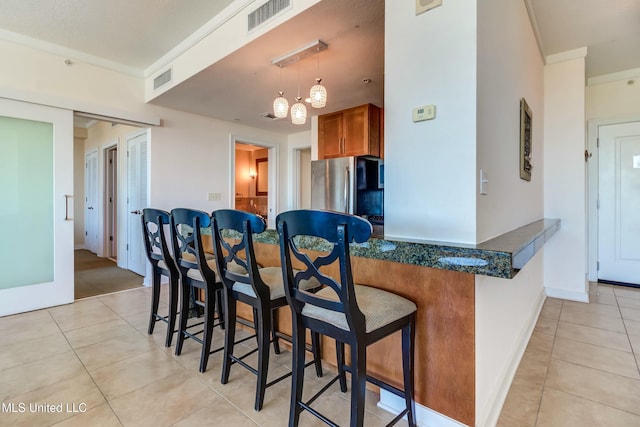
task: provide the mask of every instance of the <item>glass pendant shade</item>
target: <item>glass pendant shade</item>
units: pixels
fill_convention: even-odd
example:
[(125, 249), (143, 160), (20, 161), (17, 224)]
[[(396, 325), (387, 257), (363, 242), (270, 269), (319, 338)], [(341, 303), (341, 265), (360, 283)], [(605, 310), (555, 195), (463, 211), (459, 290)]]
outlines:
[(316, 78), (316, 84), (310, 90), (311, 105), (315, 108), (322, 108), (326, 106), (327, 96), (327, 91), (325, 87), (320, 83), (322, 79)]
[(291, 119), (293, 124), (301, 125), (305, 124), (307, 116), (307, 112), (306, 107), (303, 103), (300, 102), (302, 98), (298, 97), (296, 99), (297, 102), (291, 107)]
[(288, 113), (289, 105), (287, 100), (283, 97), (284, 93), (278, 91), (279, 97), (275, 99), (273, 105), (274, 115), (278, 118), (286, 118)]

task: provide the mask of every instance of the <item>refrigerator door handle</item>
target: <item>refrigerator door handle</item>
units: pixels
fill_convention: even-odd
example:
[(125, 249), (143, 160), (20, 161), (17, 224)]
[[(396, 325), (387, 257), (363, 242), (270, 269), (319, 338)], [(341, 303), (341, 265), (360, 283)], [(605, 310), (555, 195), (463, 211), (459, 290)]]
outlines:
[(349, 192), (350, 188), (350, 173), (349, 166), (347, 166), (345, 170), (345, 187), (344, 191), (345, 203), (345, 213), (349, 215), (349, 208), (350, 196)]

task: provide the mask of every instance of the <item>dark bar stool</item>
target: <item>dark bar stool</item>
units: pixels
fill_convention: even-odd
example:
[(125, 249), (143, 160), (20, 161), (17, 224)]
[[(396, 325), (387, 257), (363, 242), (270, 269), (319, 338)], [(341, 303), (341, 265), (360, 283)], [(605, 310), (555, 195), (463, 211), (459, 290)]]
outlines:
[[(273, 343), (275, 354), (280, 353), (276, 329), (278, 308), (287, 306), (284, 288), (282, 271), (280, 267), (260, 267), (256, 261), (253, 243), (253, 234), (262, 233), (266, 227), (264, 220), (255, 214), (237, 210), (219, 210), (212, 213), (212, 226), (217, 267), (220, 272), (224, 288), (223, 292), (225, 319), (225, 346), (223, 368), (221, 378), (222, 384), (227, 384), (231, 366), (236, 363), (244, 367), (257, 376), (255, 403), (255, 411), (262, 409), (266, 388), (288, 377), (289, 373), (267, 383), (270, 344)], [(240, 356), (234, 355), (234, 348), (237, 300), (252, 307), (258, 344), (258, 348)], [(317, 376), (323, 376), (319, 351), (319, 335), (314, 333), (312, 337), (312, 351), (315, 359), (306, 366), (315, 363)], [(301, 288), (309, 291), (318, 289), (320, 285), (316, 279), (302, 282)], [(258, 366), (256, 370), (242, 359), (258, 351)]]
[[(205, 212), (189, 209), (179, 208), (171, 210), (171, 232), (173, 249), (176, 262), (180, 275), (180, 294), (181, 300), (180, 319), (175, 354), (180, 356), (185, 338), (190, 338), (202, 344), (199, 372), (205, 372), (210, 354), (222, 350), (223, 346), (211, 352), (213, 328), (218, 325), (223, 326), (222, 313), (222, 304), (216, 296), (222, 289), (221, 281), (216, 281), (215, 264), (215, 259), (207, 259), (202, 243), (201, 228), (210, 227), (210, 216)], [(203, 322), (192, 325), (188, 328), (187, 323), (189, 315), (189, 300), (204, 307), (204, 318)], [(191, 299), (189, 295), (195, 295), (198, 289), (204, 293), (204, 301), (199, 301), (195, 298)], [(218, 300), (219, 322), (215, 323), (215, 314), (216, 300)], [(203, 325), (203, 330), (193, 333), (188, 330)], [(197, 337), (202, 333), (202, 338)]]
[[(301, 412), (305, 409), (329, 425), (336, 426), (334, 422), (311, 407), (313, 402), (336, 381), (340, 381), (341, 391), (346, 392), (345, 370), (351, 373), (351, 395), (350, 426), (363, 426), (364, 416), (366, 380), (405, 399), (406, 407), (389, 425), (396, 424), (406, 413), (410, 427), (415, 425), (415, 404), (413, 398), (414, 382), (413, 378), (416, 305), (407, 299), (386, 291), (353, 283), (349, 251), (349, 242), (366, 242), (372, 231), (371, 223), (355, 216), (325, 211), (300, 210), (281, 213), (276, 219), (280, 242), (285, 287), (293, 318), (293, 375), (289, 426), (297, 426)], [(304, 341), (306, 329), (334, 338), (336, 342), (338, 375), (307, 402), (302, 401), (304, 354)], [(404, 390), (398, 389), (366, 374), (366, 347), (398, 330), (402, 330), (402, 357)], [(309, 236), (321, 238), (331, 243), (333, 248), (329, 254), (314, 258), (300, 251), (296, 244), (298, 236)], [(300, 286), (301, 282), (315, 276), (326, 287), (315, 294), (304, 291)], [(335, 279), (322, 273), (319, 268), (338, 262), (340, 278)], [(344, 360), (344, 344), (351, 347), (351, 364), (347, 366)], [(294, 259), (306, 267), (301, 271), (293, 271), (292, 264)]]
[[(147, 208), (143, 209), (142, 222), (143, 238), (147, 257), (152, 267), (152, 296), (151, 311), (148, 329), (148, 334), (152, 334), (156, 321), (163, 321), (167, 323), (165, 346), (170, 348), (175, 327), (177, 312), (178, 292), (179, 272), (168, 247), (164, 232), (164, 225), (170, 226), (170, 216), (168, 212), (156, 209)], [(161, 279), (165, 275), (169, 280), (169, 311), (167, 316), (158, 315)]]

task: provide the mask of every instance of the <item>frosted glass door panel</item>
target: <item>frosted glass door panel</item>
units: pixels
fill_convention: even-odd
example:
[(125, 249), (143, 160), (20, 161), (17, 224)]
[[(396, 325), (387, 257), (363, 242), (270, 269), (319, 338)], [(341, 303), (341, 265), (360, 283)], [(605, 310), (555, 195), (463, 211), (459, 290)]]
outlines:
[(53, 123), (48, 123), (0, 116), (0, 184), (0, 237), (0, 258), (4, 263), (0, 280), (0, 289), (24, 286), (53, 281), (54, 276), (53, 177)]
[(73, 302), (74, 295), (73, 248), (73, 111), (13, 100), (0, 97), (0, 272), (0, 316), (9, 315)]

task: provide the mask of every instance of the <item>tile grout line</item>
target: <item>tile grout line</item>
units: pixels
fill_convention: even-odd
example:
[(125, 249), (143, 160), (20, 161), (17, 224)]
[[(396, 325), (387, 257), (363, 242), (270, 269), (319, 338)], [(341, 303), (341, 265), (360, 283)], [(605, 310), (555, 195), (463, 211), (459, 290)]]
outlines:
[(614, 298), (615, 298), (618, 305), (622, 319), (623, 327), (625, 328), (625, 332), (627, 336), (627, 339), (632, 350), (632, 354), (639, 374), (640, 376), (640, 364), (637, 357), (636, 356), (635, 350), (629, 336), (630, 335), (626, 325), (624, 317), (622, 317), (622, 313), (618, 300), (618, 295), (617, 295), (614, 290)]
[[(107, 398), (101, 388), (100, 388), (82, 360), (77, 353), (75, 348), (71, 344), (68, 339), (66, 335), (56, 320), (51, 313), (47, 309), (47, 311), (56, 325), (57, 325), (75, 356), (89, 377), (100, 394), (103, 398), (105, 402), (109, 407), (121, 426), (125, 426), (122, 421), (111, 405), (110, 401)], [(75, 416), (71, 416), (66, 419), (70, 419)]]
[(552, 360), (553, 348), (554, 350), (557, 334), (557, 330), (560, 319), (562, 315), (562, 311), (564, 307), (564, 301), (563, 301), (560, 308), (560, 312), (556, 321), (556, 327), (554, 331), (552, 344), (547, 361), (547, 364), (544, 377), (542, 388), (538, 402), (538, 407), (537, 409), (534, 423), (534, 427), (537, 426), (540, 413), (541, 405), (545, 390), (550, 366)]

